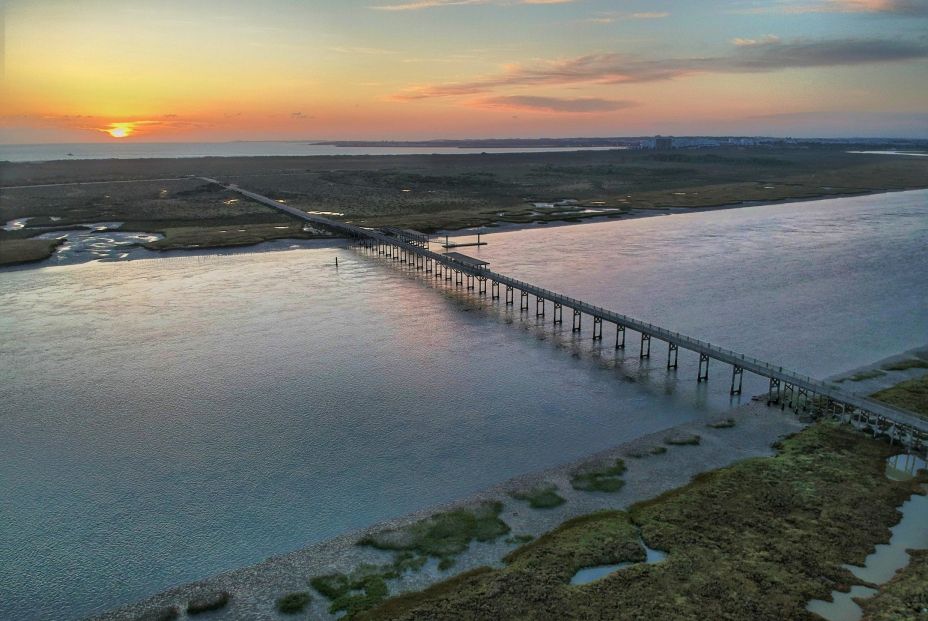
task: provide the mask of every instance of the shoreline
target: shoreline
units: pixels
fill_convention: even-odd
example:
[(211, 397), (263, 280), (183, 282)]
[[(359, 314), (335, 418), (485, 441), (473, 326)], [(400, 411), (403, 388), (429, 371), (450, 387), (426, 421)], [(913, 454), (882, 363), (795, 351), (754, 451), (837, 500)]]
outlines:
[[(701, 418), (654, 432), (574, 460), (519, 475), (455, 500), (434, 505), (278, 555), (274, 555), (256, 563), (167, 588), (135, 602), (86, 617), (84, 621), (134, 621), (147, 613), (175, 605), (183, 609), (188, 599), (226, 590), (234, 595), (229, 606), (215, 616), (232, 621), (280, 618), (275, 608), (276, 599), (289, 592), (309, 590), (308, 578), (337, 572), (348, 573), (362, 565), (389, 563), (391, 553), (357, 545), (363, 537), (388, 529), (402, 528), (440, 512), (471, 507), (487, 501), (501, 501), (505, 506), (500, 516), (511, 528), (510, 536), (529, 534), (536, 538), (568, 520), (600, 510), (621, 510), (690, 483), (694, 477), (751, 458), (775, 455), (774, 443), (805, 428), (810, 421), (791, 411), (753, 399), (728, 411), (720, 420), (718, 416)], [(504, 555), (523, 544), (505, 542), (503, 536), (490, 543), (471, 542), (450, 571), (440, 571), (434, 558), (423, 567), (390, 582), (390, 596), (420, 590), (481, 566), (501, 567)], [(570, 484), (571, 474), (622, 458), (628, 468), (622, 476), (625, 484), (617, 494), (577, 491)], [(553, 483), (566, 502), (552, 509), (532, 509), (527, 503), (513, 498), (511, 494)], [(918, 355), (928, 355), (928, 345), (922, 345), (829, 377), (840, 378)], [(330, 620), (338, 618), (328, 612), (328, 600), (315, 593), (306, 611), (312, 618)], [(698, 434), (701, 442), (693, 446), (672, 446), (666, 442), (667, 438)], [(895, 383), (906, 380), (908, 371), (890, 371), (883, 380)], [(710, 424), (729, 418), (735, 421), (734, 426), (714, 428)], [(648, 450), (659, 445), (667, 451), (651, 455)]]
[(436, 237), (442, 236), (456, 237), (475, 234), (478, 230), (482, 236), (500, 232), (508, 232), (528, 229), (547, 228), (639, 219), (644, 218), (676, 215), (701, 212), (710, 212), (755, 207), (860, 197), (899, 193), (925, 191), (927, 187), (890, 190), (884, 189), (858, 193), (826, 194), (814, 197), (783, 199), (767, 201), (749, 200), (710, 206), (696, 207), (634, 208), (629, 212), (614, 216), (594, 216), (584, 217), (578, 214), (580, 221), (556, 220), (544, 222), (520, 223), (501, 221), (495, 224), (481, 227), (468, 227), (457, 229), (440, 230), (429, 235)]
[[(773, 443), (806, 427), (794, 413), (753, 401), (732, 409), (727, 415), (736, 421), (734, 428), (714, 428), (706, 426), (717, 419), (699, 419), (652, 433), (570, 462), (517, 476), (449, 503), (438, 504), (267, 559), (248, 566), (229, 570), (200, 580), (171, 587), (142, 600), (86, 618), (95, 621), (128, 621), (165, 606), (177, 605), (181, 607), (191, 598), (222, 590), (233, 593), (231, 604), (216, 616), (234, 621), (261, 618), (276, 618), (275, 599), (291, 591), (307, 590), (309, 577), (337, 572), (348, 573), (364, 563), (388, 563), (390, 553), (355, 544), (363, 537), (386, 529), (400, 528), (442, 511), (471, 507), (485, 501), (501, 501), (506, 506), (500, 516), (512, 529), (510, 535), (530, 534), (537, 537), (569, 519), (604, 509), (623, 509), (689, 483), (694, 476), (749, 458), (774, 455)], [(502, 566), (501, 557), (521, 544), (506, 544), (502, 537), (491, 543), (473, 543), (460, 555), (451, 571), (439, 571), (433, 559), (420, 570), (391, 581), (391, 595), (418, 590), (479, 566)], [(571, 474), (588, 466), (600, 464), (621, 458), (628, 468), (623, 477), (625, 485), (619, 492), (612, 494), (573, 490), (570, 484)], [(511, 498), (511, 492), (528, 490), (541, 483), (554, 483), (567, 502), (555, 509), (532, 509), (524, 502)], [(314, 619), (336, 619), (328, 610), (328, 601), (316, 595), (307, 610)], [(668, 446), (665, 438), (697, 433), (702, 441), (696, 446)], [(655, 445), (667, 448), (666, 453), (635, 458), (631, 453), (644, 452)]]
[[(440, 230), (429, 235), (439, 244), (441, 237), (457, 238), (475, 235), (478, 231), (483, 236), (512, 231), (603, 223), (700, 212), (708, 212), (775, 205), (880, 195), (894, 193), (928, 191), (927, 187), (899, 190), (877, 190), (872, 192), (849, 194), (832, 194), (806, 198), (765, 201), (745, 201), (705, 207), (680, 207), (661, 209), (635, 209), (617, 216), (598, 216), (582, 217), (579, 221), (555, 220), (545, 222), (517, 223), (502, 221), (490, 226)], [(129, 261), (159, 257), (137, 257), (132, 255), (140, 249), (163, 256), (200, 256), (229, 254), (226, 250), (236, 250), (242, 253), (276, 251), (290, 249), (274, 247), (275, 244), (295, 244), (301, 247), (331, 247), (341, 242), (344, 238), (334, 237), (312, 239), (280, 238), (236, 245), (206, 246), (190, 248), (153, 249), (138, 245), (127, 247), (131, 256), (121, 260)], [(25, 260), (0, 266), (0, 273), (13, 269), (33, 269), (57, 265), (50, 262), (55, 256), (56, 247), (48, 257)], [(76, 265), (95, 261), (69, 261), (66, 265)], [(312, 243), (304, 246), (305, 242), (323, 242), (318, 245)], [(153, 231), (142, 231), (149, 234)]]

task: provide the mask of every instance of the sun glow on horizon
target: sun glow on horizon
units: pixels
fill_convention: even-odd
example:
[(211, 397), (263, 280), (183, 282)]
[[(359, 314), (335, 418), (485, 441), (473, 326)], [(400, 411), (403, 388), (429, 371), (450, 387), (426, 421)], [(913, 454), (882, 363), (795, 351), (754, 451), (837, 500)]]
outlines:
[(100, 130), (110, 135), (111, 137), (119, 139), (129, 137), (134, 133), (135, 127), (135, 123), (129, 122), (117, 122), (113, 123), (110, 123), (108, 127)]

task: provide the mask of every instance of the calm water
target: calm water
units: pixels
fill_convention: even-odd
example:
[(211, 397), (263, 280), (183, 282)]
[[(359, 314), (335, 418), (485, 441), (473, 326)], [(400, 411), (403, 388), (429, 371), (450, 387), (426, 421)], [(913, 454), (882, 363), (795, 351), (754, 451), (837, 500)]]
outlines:
[(460, 154), (490, 152), (495, 153), (515, 153), (596, 150), (609, 149), (604, 147), (504, 148), (403, 147), (342, 147), (314, 144), (310, 141), (273, 141), (198, 143), (156, 143), (111, 141), (103, 143), (67, 144), (0, 145), (0, 161), (41, 161), (75, 159), (112, 159), (207, 157), (287, 156), (352, 155), (452, 154)]
[[(694, 418), (714, 417), (730, 406), (727, 369), (713, 365), (712, 382), (696, 386), (694, 360), (683, 354), (677, 374), (663, 371), (665, 351), (655, 342), (650, 363), (638, 365), (636, 341), (629, 340), (628, 360), (614, 356), (608, 329), (600, 351), (588, 339), (468, 296), (350, 250), (325, 249), (87, 264), (0, 272), (0, 565), (0, 619), (72, 619), (150, 594), (162, 588), (234, 567), (480, 489), (514, 475), (549, 466)], [(479, 253), (493, 268), (821, 376), (928, 342), (928, 191), (493, 234)]]

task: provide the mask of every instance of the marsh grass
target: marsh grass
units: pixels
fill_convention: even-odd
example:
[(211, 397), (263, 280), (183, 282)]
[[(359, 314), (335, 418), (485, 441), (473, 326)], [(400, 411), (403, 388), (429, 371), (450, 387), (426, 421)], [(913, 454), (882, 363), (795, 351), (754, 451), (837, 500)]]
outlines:
[(571, 485), (575, 490), (602, 492), (610, 493), (619, 491), (624, 485), (621, 475), (625, 472), (626, 468), (623, 459), (617, 459), (612, 466), (603, 465), (597, 468), (580, 470), (571, 476)]
[(455, 556), (467, 549), (471, 541), (476, 540), (481, 542), (492, 541), (510, 531), (508, 525), (499, 518), (502, 508), (502, 502), (484, 502), (469, 508), (465, 508), (439, 513), (404, 527), (382, 531), (368, 536), (358, 541), (359, 545), (386, 550), (403, 551), (441, 559)]
[(509, 495), (518, 500), (527, 501), (530, 507), (537, 509), (553, 508), (561, 505), (565, 503), (565, 499), (558, 494), (556, 485), (548, 483), (537, 486), (527, 490), (513, 492)]
[(192, 599), (188, 602), (186, 610), (188, 615), (196, 615), (221, 609), (228, 605), (231, 598), (231, 593), (224, 591), (218, 592), (197, 597)]
[(928, 369), (928, 361), (918, 358), (911, 358), (894, 363), (885, 365), (881, 368), (888, 371), (902, 371), (912, 369)]
[(928, 375), (922, 377), (904, 381), (889, 388), (874, 393), (872, 397), (898, 407), (906, 409), (928, 418)]
[(857, 382), (884, 376), (887, 374), (883, 371), (877, 369), (873, 369), (875, 370), (866, 371), (855, 374), (846, 379), (850, 381)]
[[(714, 619), (811, 619), (804, 606), (812, 599), (827, 598), (832, 591), (860, 582), (844, 565), (862, 564), (875, 545), (890, 540), (890, 527), (899, 521), (898, 505), (919, 488), (920, 481), (888, 481), (884, 475), (885, 461), (897, 448), (831, 423), (818, 423), (779, 443), (777, 456), (750, 459), (696, 477), (690, 484), (634, 506), (627, 512), (603, 512), (571, 520), (506, 556), (504, 568), (474, 570), (428, 589), (388, 600), (361, 618), (370, 619), (467, 618), (481, 620), (516, 618), (533, 620), (611, 618), (656, 619), (671, 621)], [(648, 545), (667, 552), (666, 560), (657, 564), (637, 563), (587, 586), (570, 586), (569, 579), (580, 567), (644, 560), (645, 552), (638, 542), (638, 532)]]
[(291, 615), (301, 613), (311, 601), (312, 598), (309, 592), (303, 591), (299, 592), (293, 592), (285, 595), (278, 599), (276, 603), (277, 610), (283, 614)]
[(345, 618), (350, 619), (362, 611), (370, 609), (388, 597), (389, 591), (383, 571), (381, 567), (369, 565), (362, 565), (350, 574), (337, 573), (311, 578), (310, 583), (317, 591), (330, 600), (329, 612), (333, 614), (344, 612)]
[(666, 453), (668, 449), (664, 446), (656, 445), (643, 450), (634, 451), (627, 454), (630, 457), (637, 459), (645, 458), (651, 456), (660, 455)]
[(697, 434), (684, 434), (680, 435), (670, 436), (664, 439), (665, 444), (673, 446), (682, 446), (699, 445), (702, 437)]

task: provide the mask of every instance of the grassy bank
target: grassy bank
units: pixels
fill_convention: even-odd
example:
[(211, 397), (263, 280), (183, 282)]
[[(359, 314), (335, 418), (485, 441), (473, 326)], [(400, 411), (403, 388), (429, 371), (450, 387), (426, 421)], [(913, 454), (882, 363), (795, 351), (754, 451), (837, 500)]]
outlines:
[(871, 396), (875, 398), (895, 406), (907, 409), (928, 418), (928, 375), (905, 381), (886, 389), (880, 391)]
[(78, 228), (84, 224), (99, 222), (122, 222), (119, 230), (162, 234), (164, 238), (146, 245), (148, 249), (159, 250), (245, 246), (277, 239), (309, 239), (321, 237), (319, 232), (303, 230), (303, 223), (292, 218), (241, 198), (233, 193), (199, 180), (184, 179), (168, 181), (147, 181), (125, 184), (112, 183), (0, 190), (0, 221), (29, 218), (22, 229), (0, 232), (0, 266), (44, 259), (52, 253), (57, 242), (34, 239), (42, 233)]
[[(776, 457), (753, 459), (697, 477), (691, 484), (632, 507), (630, 511), (595, 514), (571, 521), (507, 556), (503, 569), (480, 569), (424, 590), (388, 600), (362, 618), (381, 619), (519, 618), (736, 619), (811, 619), (804, 606), (812, 598), (827, 598), (831, 591), (859, 582), (842, 564), (861, 564), (874, 545), (889, 540), (889, 527), (900, 519), (896, 507), (918, 487), (914, 482), (892, 482), (883, 477), (884, 461), (894, 449), (863, 435), (831, 424), (817, 424), (783, 442)], [(636, 564), (588, 585), (570, 586), (569, 578), (585, 566), (642, 560), (645, 552), (637, 542), (638, 531), (648, 546), (667, 552), (667, 558), (659, 564)]]
[(15, 265), (40, 261), (49, 258), (61, 243), (59, 240), (28, 239), (0, 239), (0, 266)]
[[(928, 187), (928, 163), (922, 159), (846, 153), (844, 149), (824, 146), (797, 148), (732, 148), (664, 153), (649, 151), (599, 151), (515, 154), (165, 159), (7, 163), (0, 171), (0, 186), (101, 181), (108, 183), (33, 187), (0, 187), (0, 222), (25, 217), (32, 218), (21, 232), (0, 232), (0, 241), (30, 237), (54, 227), (99, 221), (125, 221), (124, 230), (163, 233), (166, 238), (156, 248), (210, 247), (251, 244), (270, 239), (312, 236), (296, 228), (292, 218), (185, 175), (204, 175), (240, 185), (304, 209), (322, 212), (364, 226), (393, 225), (431, 231), (511, 223), (576, 222), (595, 217), (621, 217), (643, 210), (714, 207), (749, 202), (769, 202)], [(289, 226), (295, 230), (283, 233), (274, 226)]]

